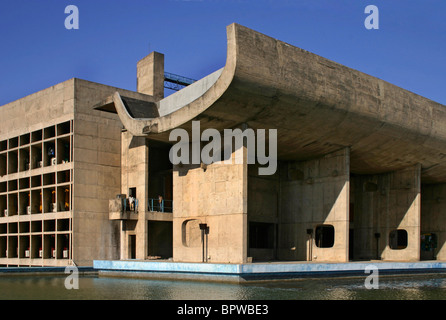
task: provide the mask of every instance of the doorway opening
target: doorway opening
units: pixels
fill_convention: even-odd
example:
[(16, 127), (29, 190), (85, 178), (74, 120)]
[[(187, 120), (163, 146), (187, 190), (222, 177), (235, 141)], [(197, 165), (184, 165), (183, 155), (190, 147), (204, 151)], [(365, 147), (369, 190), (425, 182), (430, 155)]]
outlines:
[(129, 249), (128, 251), (129, 255), (129, 259), (136, 259), (136, 235), (129, 235), (129, 245), (128, 243)]
[(249, 222), (249, 256), (251, 256), (253, 260), (262, 261), (268, 261), (275, 260), (275, 242), (277, 231), (276, 224), (272, 223), (258, 222)]
[(170, 221), (148, 221), (148, 256), (152, 259), (167, 259), (173, 257), (173, 223)]

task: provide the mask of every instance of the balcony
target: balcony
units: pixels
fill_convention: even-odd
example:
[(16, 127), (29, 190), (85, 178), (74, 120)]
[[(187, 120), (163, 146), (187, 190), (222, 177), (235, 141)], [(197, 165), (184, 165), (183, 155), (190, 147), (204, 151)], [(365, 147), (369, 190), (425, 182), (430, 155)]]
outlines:
[(130, 200), (124, 196), (126, 195), (119, 195), (114, 199), (109, 200), (109, 219), (112, 220), (138, 220), (138, 215), (137, 211), (133, 210), (130, 210), (129, 201)]
[(138, 220), (138, 214), (146, 214), (147, 219), (152, 220), (172, 220), (173, 205), (173, 201), (171, 200), (148, 199), (147, 204), (147, 210), (141, 211), (138, 199), (134, 199), (132, 203), (129, 198), (126, 198), (126, 195), (119, 195), (114, 199), (109, 200), (109, 220)]
[(173, 211), (173, 200), (155, 199), (148, 199), (148, 211), (151, 212), (161, 212), (172, 213)]

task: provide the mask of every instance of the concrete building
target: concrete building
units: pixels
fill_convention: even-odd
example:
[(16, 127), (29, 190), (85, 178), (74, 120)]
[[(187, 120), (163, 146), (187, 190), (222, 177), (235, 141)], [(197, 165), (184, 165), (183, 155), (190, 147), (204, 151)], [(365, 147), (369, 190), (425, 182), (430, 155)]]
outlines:
[[(410, 261), (446, 259), (446, 158), (446, 115), (444, 106), (380, 80), (236, 24), (227, 27), (227, 59), (225, 67), (171, 95), (164, 98), (164, 55), (154, 52), (137, 63), (137, 93), (74, 79), (0, 107), (0, 210), (5, 216), (0, 217), (0, 265), (91, 265), (93, 260), (168, 259), (178, 262), (241, 263), (264, 261), (345, 262), (359, 260)], [(199, 121), (200, 129), (277, 129), (277, 169), (274, 175), (260, 175), (258, 169), (262, 165), (248, 163), (246, 143), (230, 155), (231, 164), (221, 161), (209, 164), (172, 164), (168, 157), (173, 143), (169, 138), (171, 131), (180, 128), (192, 134), (194, 121)], [(56, 153), (47, 155), (52, 146)]]
[(77, 79), (72, 79), (0, 107), (0, 266), (65, 266), (74, 263), (78, 265), (91, 265), (94, 258), (114, 259), (119, 257), (119, 227), (108, 219), (108, 201), (120, 192), (121, 138), (122, 126), (117, 117), (93, 110), (91, 106), (107, 96), (117, 91), (128, 96), (144, 99), (143, 95)]

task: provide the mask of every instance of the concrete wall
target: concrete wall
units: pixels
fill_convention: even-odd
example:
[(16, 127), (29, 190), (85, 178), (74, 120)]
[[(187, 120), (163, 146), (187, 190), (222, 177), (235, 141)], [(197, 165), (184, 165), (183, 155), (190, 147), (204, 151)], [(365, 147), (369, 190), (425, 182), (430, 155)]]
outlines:
[[(348, 235), (349, 173), (349, 150), (345, 149), (327, 155), (318, 159), (300, 162), (292, 162), (281, 166), (280, 202), (279, 239), (278, 258), (282, 260), (317, 261), (330, 261), (343, 262), (348, 261)], [(333, 247), (318, 247), (315, 240), (316, 227), (321, 225), (332, 225), (335, 230)], [(312, 238), (307, 233), (307, 229), (313, 230)]]
[[(101, 257), (105, 259), (119, 259), (121, 231), (120, 221), (109, 221), (109, 199), (115, 198), (117, 194), (127, 193), (130, 186), (126, 184), (125, 174), (132, 170), (132, 181), (136, 185), (141, 208), (145, 206), (144, 200), (145, 196), (139, 197), (140, 192), (144, 193), (146, 182), (144, 174), (140, 175), (144, 171), (147, 158), (144, 154), (145, 150), (145, 141), (142, 141), (142, 156), (138, 145), (139, 141), (135, 143), (131, 138), (123, 139), (123, 145), (121, 149), (121, 137), (122, 125), (117, 115), (94, 110), (93, 107), (117, 91), (124, 95), (132, 98), (140, 97), (140, 94), (82, 80), (75, 79), (74, 154), (74, 239), (75, 261), (80, 265), (90, 265), (92, 260)], [(135, 156), (142, 164), (134, 163), (131, 167), (127, 167), (125, 162), (121, 167), (121, 150), (128, 153), (136, 152)], [(146, 248), (138, 244), (138, 257), (145, 257)], [(138, 225), (146, 229), (146, 222)], [(121, 177), (121, 168), (124, 173)], [(142, 238), (144, 232), (140, 232)]]
[(75, 79), (75, 105), (73, 155), (74, 164), (73, 217), (73, 230), (74, 234), (73, 241), (74, 261), (79, 265), (91, 265), (92, 261), (100, 256), (110, 260), (118, 258), (119, 231), (117, 222), (108, 220), (108, 200), (115, 197), (120, 191), (120, 139), (121, 125), (116, 116), (112, 114), (107, 114), (94, 110), (93, 106), (115, 91), (109, 87), (81, 80)]
[(56, 85), (7, 104), (1, 107), (1, 118), (0, 135), (2, 140), (36, 130), (41, 129), (47, 126), (63, 122), (72, 119), (74, 114), (74, 79), (72, 79)]
[[(201, 232), (199, 228), (199, 223), (205, 223), (209, 226), (208, 243), (208, 262), (235, 263), (242, 263), (247, 261), (247, 165), (246, 160), (239, 164), (235, 162), (235, 153), (232, 153), (233, 164), (225, 164), (221, 162), (217, 162), (202, 168), (198, 165), (190, 165), (174, 166), (173, 181), (174, 208), (173, 213), (173, 259), (177, 261), (202, 262), (202, 249)], [(246, 148), (243, 152), (246, 158)]]
[(148, 174), (148, 160), (149, 162), (148, 145), (146, 139), (141, 137), (135, 137), (127, 132), (122, 132), (122, 146), (121, 150), (122, 162), (121, 168), (122, 172), (121, 179), (122, 182), (121, 193), (129, 197), (129, 188), (136, 188), (136, 194), (132, 195), (138, 199), (138, 220), (134, 229), (124, 233), (121, 242), (121, 259), (126, 259), (130, 258), (130, 253), (128, 250), (128, 237), (131, 235), (136, 235), (136, 259), (145, 259), (147, 256), (147, 224), (145, 215), (147, 204)]
[[(413, 166), (405, 169), (385, 174), (356, 176), (352, 177), (352, 193), (351, 200), (353, 204), (352, 227), (354, 229), (353, 250), (354, 259), (375, 259), (409, 261), (419, 260), (420, 254), (420, 176), (420, 166)], [(390, 233), (396, 229), (406, 230), (408, 235), (407, 247), (403, 249), (391, 249), (390, 244)], [(374, 237), (379, 232), (379, 238)]]

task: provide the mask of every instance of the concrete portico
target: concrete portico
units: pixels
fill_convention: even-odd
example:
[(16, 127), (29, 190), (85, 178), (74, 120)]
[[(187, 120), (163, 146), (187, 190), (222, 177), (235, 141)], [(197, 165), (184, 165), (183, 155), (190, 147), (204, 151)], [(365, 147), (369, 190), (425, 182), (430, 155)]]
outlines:
[[(260, 176), (255, 166), (247, 163), (227, 165), (217, 162), (204, 167), (185, 164), (173, 167), (173, 261), (190, 262), (239, 263), (254, 261), (275, 261), (347, 262), (353, 260), (415, 261), (428, 258), (445, 259), (445, 217), (441, 203), (446, 177), (446, 163), (444, 159), (446, 132), (444, 106), (388, 83), (236, 24), (227, 27), (227, 60), (224, 68), (166, 98), (154, 100), (160, 115), (133, 117), (129, 114), (133, 104), (117, 93), (109, 99), (111, 103), (96, 108), (116, 112), (133, 139), (146, 139), (148, 145), (161, 142), (171, 146), (169, 135), (172, 130), (183, 127), (192, 135), (192, 121), (200, 121), (201, 131), (210, 128), (221, 131), (231, 128), (277, 129), (278, 171), (272, 176)], [(206, 223), (209, 228), (206, 238), (200, 238), (199, 223)], [(438, 192), (436, 205), (432, 197)]]
[[(444, 182), (446, 164), (442, 152), (442, 143), (446, 136), (444, 106), (388, 83), (236, 24), (227, 27), (228, 41), (227, 62), (220, 75), (211, 87), (188, 87), (175, 94), (176, 98), (166, 98), (179, 104), (183, 97), (190, 97), (193, 89), (195, 100), (184, 99), (184, 103), (178, 106), (166, 105), (163, 101), (157, 102), (157, 106), (175, 111), (165, 114), (160, 108), (161, 117), (132, 119), (119, 102), (115, 100), (115, 107), (125, 127), (135, 136), (144, 136), (154, 140), (167, 141), (170, 130), (181, 127), (190, 129), (192, 120), (200, 120), (202, 130), (209, 128), (221, 130), (246, 124), (251, 128), (278, 128), (279, 160), (304, 160), (322, 156), (345, 147), (351, 148), (350, 171), (365, 174), (388, 172), (421, 163), (423, 167), (422, 177), (424, 182)], [(205, 78), (199, 81), (209, 81)]]

